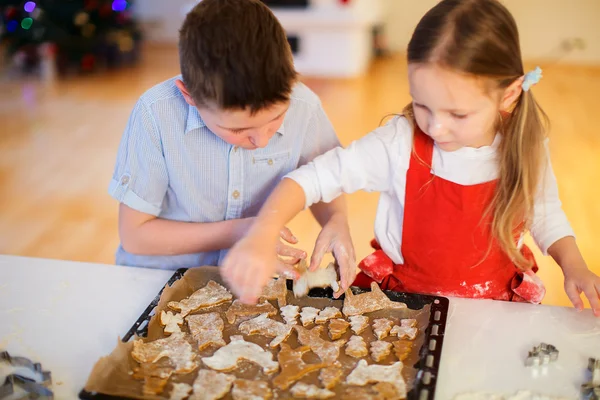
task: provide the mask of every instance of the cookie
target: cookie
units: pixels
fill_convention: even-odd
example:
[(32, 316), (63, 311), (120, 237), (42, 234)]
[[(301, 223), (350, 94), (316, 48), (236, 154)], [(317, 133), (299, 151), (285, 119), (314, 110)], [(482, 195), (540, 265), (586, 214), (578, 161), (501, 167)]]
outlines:
[(268, 383), (269, 382), (240, 379), (237, 379), (234, 383), (232, 393), (233, 400), (267, 400), (272, 399), (273, 395)]
[(396, 357), (401, 361), (403, 361), (407, 359), (410, 354), (411, 350), (412, 350), (413, 342), (408, 340), (399, 340), (392, 343)]
[(293, 289), (294, 296), (297, 298), (306, 296), (311, 288), (324, 288), (331, 287), (334, 293), (339, 290), (338, 278), (336, 269), (334, 264), (330, 263), (326, 268), (320, 268), (315, 271), (308, 271), (306, 268), (306, 264), (301, 262), (298, 268), (300, 275), (299, 279), (294, 280)]
[(376, 362), (380, 362), (388, 356), (391, 352), (392, 344), (388, 342), (378, 340), (371, 342), (370, 347), (371, 358)]
[(351, 337), (346, 345), (345, 353), (349, 356), (356, 358), (360, 358), (364, 357), (368, 355), (368, 351), (366, 343), (362, 337), (355, 335)]
[(252, 305), (245, 304), (236, 299), (226, 312), (225, 314), (229, 324), (234, 324), (238, 317), (254, 317), (264, 313), (268, 314), (268, 316), (273, 316), (277, 314), (277, 309), (267, 301), (264, 301), (263, 303)]
[(174, 370), (168, 358), (162, 358), (155, 362), (148, 362), (140, 364), (140, 366), (133, 369), (133, 378), (135, 379), (144, 380), (143, 387), (143, 395), (157, 395), (163, 392)]
[(209, 370), (200, 370), (193, 384), (193, 393), (189, 398), (189, 400), (215, 400), (223, 398), (229, 393), (236, 378), (232, 375), (221, 373)]
[(300, 382), (295, 384), (290, 391), (294, 398), (309, 399), (327, 399), (335, 397), (335, 393), (327, 389), (322, 389), (315, 385)]
[(272, 354), (262, 348), (258, 345), (244, 340), (242, 336), (235, 335), (230, 338), (230, 343), (219, 349), (210, 357), (204, 357), (202, 360), (206, 366), (218, 371), (230, 371), (236, 369), (240, 360), (246, 360), (254, 363), (262, 367), (263, 372), (268, 375), (276, 372), (279, 368), (279, 364), (272, 359)]
[(399, 302), (394, 302), (386, 296), (375, 282), (371, 282), (371, 291), (362, 294), (354, 295), (350, 289), (346, 290), (342, 311), (347, 316), (359, 315), (380, 310), (389, 309), (407, 309), (407, 304)]
[(339, 309), (338, 309), (334, 307), (326, 307), (326, 308), (320, 311), (318, 315), (315, 319), (315, 323), (318, 324), (324, 324), (329, 320), (334, 318), (338, 318), (342, 317), (342, 314)]
[(319, 374), (319, 379), (324, 388), (329, 389), (333, 389), (341, 379), (343, 374), (343, 371), (339, 362), (337, 365), (333, 365), (322, 369)]
[(219, 313), (214, 312), (212, 313), (191, 315), (186, 318), (191, 335), (198, 342), (198, 350), (202, 350), (211, 345), (221, 347), (227, 345), (223, 339), (224, 322)]
[(295, 382), (310, 373), (319, 369), (326, 367), (326, 364), (320, 363), (307, 364), (302, 358), (304, 354), (311, 350), (309, 346), (303, 346), (292, 350), (289, 345), (282, 343), (280, 352), (278, 354), (278, 359), (281, 369), (281, 373), (273, 379), (273, 384), (282, 390), (285, 390)]
[(191, 385), (184, 383), (173, 383), (172, 386), (172, 391), (171, 389), (169, 400), (182, 400), (187, 399), (189, 395), (192, 390), (193, 389)]
[(275, 348), (288, 338), (292, 330), (292, 325), (285, 324), (268, 318), (268, 314), (262, 314), (251, 320), (243, 322), (239, 326), (239, 331), (244, 334), (249, 335), (253, 335), (257, 334), (268, 337), (274, 337), (274, 338), (269, 345), (271, 348)]
[(347, 341), (342, 339), (332, 342), (321, 339), (320, 335), (324, 327), (322, 325), (314, 327), (314, 328), (310, 330), (295, 324), (293, 327), (297, 332), (299, 341), (302, 345), (309, 346), (314, 353), (318, 355), (322, 362), (330, 365), (335, 363), (339, 356), (339, 350)]
[(354, 370), (350, 373), (346, 379), (346, 383), (349, 385), (364, 386), (370, 383), (386, 382), (393, 385), (400, 398), (406, 398), (406, 384), (402, 375), (403, 362), (398, 361), (393, 364), (384, 366), (382, 365), (368, 365), (364, 359), (359, 361)]
[(301, 322), (303, 326), (307, 326), (313, 324), (315, 319), (318, 315), (321, 310), (318, 309), (313, 307), (303, 307), (301, 312), (300, 315)]
[(354, 333), (358, 335), (361, 333), (368, 327), (369, 323), (369, 318), (366, 316), (360, 315), (356, 315), (354, 316), (350, 316), (349, 319), (351, 326), (351, 328)]
[(232, 300), (232, 294), (228, 291), (224, 287), (213, 281), (210, 281), (206, 286), (198, 290), (191, 295), (189, 297), (178, 302), (172, 301), (168, 303), (168, 307), (174, 310), (180, 311), (181, 317), (185, 317), (190, 313), (200, 309), (215, 306), (226, 302)]
[(417, 337), (418, 329), (416, 326), (417, 322), (413, 319), (403, 319), (400, 326), (397, 325), (392, 328), (389, 335), (396, 336), (400, 339), (406, 339), (413, 340)]
[(281, 277), (277, 279), (272, 279), (263, 290), (260, 299), (277, 300), (279, 308), (286, 306), (287, 302), (287, 287), (286, 278)]
[(154, 363), (164, 357), (169, 358), (173, 367), (173, 372), (177, 374), (186, 374), (191, 372), (199, 366), (195, 360), (196, 355), (193, 351), (192, 347), (185, 339), (185, 334), (178, 332), (166, 338), (144, 343), (142, 339), (135, 340), (133, 343), (133, 348), (131, 355), (138, 363)]
[(380, 340), (388, 336), (391, 330), (394, 325), (394, 321), (386, 318), (380, 318), (374, 320), (372, 325), (375, 336)]
[(163, 310), (160, 315), (160, 322), (162, 326), (165, 326), (164, 331), (165, 335), (169, 335), (176, 332), (181, 332), (179, 325), (182, 325), (184, 321), (181, 314), (174, 314), (170, 311), (166, 312)]
[(281, 307), (280, 310), (281, 315), (286, 323), (292, 325), (297, 324), (297, 318), (299, 314), (299, 306), (295, 305), (286, 305), (288, 306)]
[(332, 340), (336, 340), (343, 336), (347, 330), (350, 325), (348, 322), (343, 319), (338, 318), (330, 321), (329, 324), (329, 336)]

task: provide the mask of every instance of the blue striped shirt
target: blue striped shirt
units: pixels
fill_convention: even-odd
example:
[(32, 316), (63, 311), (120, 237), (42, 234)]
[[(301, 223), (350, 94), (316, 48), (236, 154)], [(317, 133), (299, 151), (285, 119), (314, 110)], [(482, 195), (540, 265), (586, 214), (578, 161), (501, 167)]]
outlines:
[[(189, 222), (214, 222), (255, 216), (270, 193), (282, 177), (321, 154), (339, 145), (339, 141), (318, 97), (303, 84), (298, 83), (291, 94), (290, 105), (281, 127), (265, 148), (247, 150), (230, 145), (211, 132), (206, 126), (196, 108), (187, 104), (175, 83), (177, 76), (152, 88), (142, 95), (132, 111), (118, 150), (116, 165), (108, 190), (111, 196), (133, 209), (165, 219)], [(119, 246), (116, 253), (116, 264), (170, 269), (207, 265), (219, 265), (228, 250), (171, 256), (132, 255)]]

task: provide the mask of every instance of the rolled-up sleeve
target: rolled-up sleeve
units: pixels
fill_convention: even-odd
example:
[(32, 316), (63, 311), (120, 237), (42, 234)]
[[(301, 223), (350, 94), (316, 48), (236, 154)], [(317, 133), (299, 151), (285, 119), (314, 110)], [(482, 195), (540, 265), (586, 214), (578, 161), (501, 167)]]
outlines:
[(159, 131), (155, 121), (150, 112), (148, 107), (143, 100), (139, 100), (132, 112), (118, 149), (116, 166), (109, 187), (109, 194), (118, 201), (138, 211), (152, 215), (158, 216), (168, 187), (168, 176)]
[(546, 141), (546, 157), (547, 161), (542, 173), (541, 185), (536, 196), (534, 208), (534, 215), (530, 231), (534, 240), (544, 255), (548, 255), (548, 249), (557, 241), (565, 237), (572, 236), (576, 236), (562, 208), (562, 204), (559, 197), (558, 187), (551, 163), (548, 147)]
[(303, 188), (306, 199), (305, 208), (321, 201), (330, 202), (343, 193), (352, 193), (359, 190), (370, 191), (387, 191), (390, 186), (393, 170), (390, 166), (393, 162), (397, 146), (393, 143), (396, 135), (396, 124), (392, 122), (368, 134), (362, 138), (352, 143), (346, 148), (337, 147), (316, 158), (311, 162), (290, 173), (285, 177), (293, 180)]

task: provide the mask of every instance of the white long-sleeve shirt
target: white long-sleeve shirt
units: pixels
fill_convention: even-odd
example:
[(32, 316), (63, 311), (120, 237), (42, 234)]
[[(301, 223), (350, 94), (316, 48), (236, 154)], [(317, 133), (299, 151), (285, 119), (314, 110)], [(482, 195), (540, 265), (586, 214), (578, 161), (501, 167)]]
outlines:
[[(285, 176), (300, 184), (306, 194), (306, 207), (321, 201), (329, 202), (344, 193), (352, 193), (359, 190), (381, 192), (375, 222), (375, 236), (385, 253), (397, 264), (403, 264), (402, 247), (402, 236), (407, 174), (411, 157), (413, 137), (412, 127), (404, 117), (396, 117), (391, 121), (344, 148), (338, 147), (316, 158), (312, 162)], [(492, 181), (498, 179), (498, 162), (495, 155), (502, 136), (497, 135), (492, 145), (479, 148), (465, 147), (453, 152), (446, 152), (434, 145), (432, 160), (432, 174), (449, 181), (466, 186)], [(533, 222), (530, 230), (535, 242), (545, 255), (551, 245), (561, 238), (575, 235), (562, 208), (546, 142), (547, 163), (535, 201)]]

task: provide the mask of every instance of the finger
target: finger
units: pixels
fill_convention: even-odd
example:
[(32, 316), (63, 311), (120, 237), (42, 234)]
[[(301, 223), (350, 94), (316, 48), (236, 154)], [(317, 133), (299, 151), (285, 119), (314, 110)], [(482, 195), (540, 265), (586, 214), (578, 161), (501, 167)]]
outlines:
[(328, 251), (330, 251), (330, 246), (328, 240), (322, 239), (324, 238), (319, 237), (316, 242), (311, 258), (310, 266), (309, 267), (309, 271), (315, 271), (320, 267), (323, 258)]
[(569, 299), (578, 311), (582, 311), (583, 309), (583, 303), (580, 297), (580, 292), (575, 284), (570, 282), (566, 282), (568, 283), (565, 283), (565, 291)]
[(297, 244), (298, 240), (287, 227), (285, 227), (281, 229), (280, 233), (280, 237), (287, 242), (293, 244)]
[(250, 259), (246, 266), (240, 274), (238, 282), (240, 294), (240, 302), (247, 304), (252, 305), (257, 303), (259, 293), (257, 288), (260, 284), (262, 270), (261, 272), (262, 265), (258, 265)]
[(298, 271), (293, 267), (282, 262), (278, 262), (278, 271), (277, 269), (278, 274), (279, 274), (287, 279), (292, 279), (294, 280), (298, 279), (300, 275)]
[(280, 244), (280, 246), (278, 246), (277, 253), (279, 256), (286, 257), (291, 257), (299, 259), (302, 259), (307, 257), (307, 255), (305, 251), (295, 248), (289, 246), (284, 244)]
[(303, 258), (279, 258), (280, 261), (285, 264), (294, 266), (300, 262)]
[(336, 257), (339, 266), (340, 284), (340, 289), (339, 294), (344, 293), (351, 285), (353, 283), (356, 276), (356, 269), (350, 255), (344, 254), (343, 255)]
[(600, 299), (598, 293), (594, 284), (589, 284), (584, 288), (584, 292), (589, 301), (590, 304), (593, 311), (596, 316), (600, 316)]

